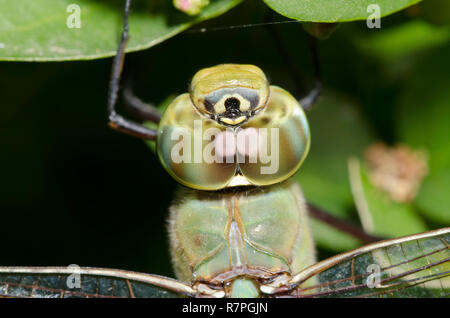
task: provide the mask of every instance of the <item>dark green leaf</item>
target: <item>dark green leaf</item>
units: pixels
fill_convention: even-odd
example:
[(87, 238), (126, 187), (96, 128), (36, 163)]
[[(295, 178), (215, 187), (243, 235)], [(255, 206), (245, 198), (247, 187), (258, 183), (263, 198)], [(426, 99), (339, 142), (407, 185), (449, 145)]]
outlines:
[(341, 22), (359, 20), (366, 20), (372, 13), (368, 13), (368, 9), (369, 5), (377, 4), (380, 8), (380, 16), (383, 17), (417, 3), (422, 0), (379, 0), (375, 2), (371, 0), (309, 0), (264, 0), (264, 2), (277, 12), (289, 18), (303, 21), (320, 22)]
[[(0, 60), (25, 61), (48, 61), (81, 60), (107, 57), (114, 55), (118, 45), (121, 33), (124, 1), (113, 1), (103, 0), (99, 1), (83, 0), (79, 1), (81, 28), (68, 28), (67, 21), (75, 11), (66, 12), (74, 2), (70, 0), (0, 0)], [(155, 45), (179, 33), (195, 23), (215, 17), (224, 13), (243, 0), (213, 0), (199, 15), (191, 17), (174, 8), (171, 1), (163, 0), (135, 1), (134, 9), (130, 18), (130, 29), (131, 39), (128, 46), (128, 51), (142, 50)]]
[(439, 25), (446, 24), (448, 25), (450, 22), (450, 1), (446, 0), (428, 0), (420, 3), (419, 7), (418, 5), (419, 14), (426, 19), (431, 22)]
[(450, 169), (442, 170), (437, 173), (429, 175), (422, 184), (417, 197), (416, 196), (415, 202), (423, 214), (425, 216), (434, 222), (438, 222), (444, 224), (450, 224), (450, 198), (449, 194), (450, 188)]
[(450, 145), (449, 141), (450, 129), (448, 122), (450, 115), (450, 78), (448, 75), (450, 71), (450, 66), (448, 62), (448, 57), (450, 53), (450, 46), (448, 45), (438, 50), (434, 51), (423, 59), (418, 64), (414, 71), (415, 76), (409, 77), (405, 84), (405, 89), (398, 102), (399, 106), (397, 115), (398, 123), (396, 127), (398, 136), (400, 142), (407, 144), (413, 148), (426, 150), (429, 157), (430, 168), (432, 172), (436, 172), (440, 169), (450, 167)]

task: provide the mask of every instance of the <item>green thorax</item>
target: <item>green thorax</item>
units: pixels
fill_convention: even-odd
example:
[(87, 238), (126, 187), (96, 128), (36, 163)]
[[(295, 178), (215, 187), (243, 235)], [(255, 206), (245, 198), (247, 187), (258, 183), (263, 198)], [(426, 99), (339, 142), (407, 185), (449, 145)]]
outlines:
[[(222, 192), (213, 192), (199, 191), (183, 188), (171, 209), (170, 222), (171, 251), (176, 273), (179, 279), (189, 283), (202, 282), (215, 286), (223, 287), (229, 293), (251, 296), (254, 292), (251, 280), (258, 286), (259, 282), (271, 280), (282, 274), (291, 275), (314, 263), (314, 249), (311, 235), (308, 225), (306, 207), (300, 188), (296, 183), (286, 182), (275, 186), (239, 188)], [(238, 290), (231, 286), (239, 286)]]

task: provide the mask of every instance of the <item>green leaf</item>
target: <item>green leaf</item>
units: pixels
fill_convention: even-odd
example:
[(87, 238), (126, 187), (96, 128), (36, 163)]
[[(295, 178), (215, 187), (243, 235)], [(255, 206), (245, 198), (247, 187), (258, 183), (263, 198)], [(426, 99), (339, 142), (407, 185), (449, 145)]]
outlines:
[(450, 169), (444, 170), (434, 174), (429, 175), (424, 181), (415, 200), (416, 205), (420, 208), (424, 216), (435, 222), (442, 224), (450, 224), (450, 198), (449, 194), (450, 186)]
[(406, 57), (414, 53), (441, 45), (449, 41), (450, 35), (450, 28), (446, 27), (438, 27), (419, 20), (414, 20), (385, 30), (382, 32), (367, 36), (367, 34), (363, 37), (359, 39), (357, 43), (365, 53), (379, 58), (384, 61), (391, 61)]
[(387, 237), (395, 237), (422, 232), (427, 230), (426, 226), (411, 204), (395, 202), (384, 192), (374, 187), (371, 183), (365, 166), (362, 167), (358, 159), (352, 158), (349, 162), (349, 173), (355, 202), (365, 231), (377, 235)]
[(434, 50), (420, 60), (414, 71), (415, 76), (409, 77), (405, 84), (404, 93), (399, 97), (397, 116), (397, 132), (400, 142), (405, 143), (416, 149), (422, 149), (427, 152), (429, 164), (430, 174), (423, 182), (415, 201), (421, 213), (427, 218), (435, 222), (442, 222), (446, 224), (450, 222), (449, 198), (450, 178), (450, 127), (448, 121), (450, 117), (450, 85), (448, 57), (450, 53), (450, 44), (438, 50)]
[[(49, 61), (82, 60), (109, 57), (114, 55), (118, 45), (121, 33), (124, 1), (100, 0), (95, 1), (83, 0), (76, 1), (80, 9), (81, 28), (68, 28), (67, 23), (68, 17), (76, 11), (67, 12), (69, 6), (75, 2), (71, 0), (0, 0), (0, 60), (23, 61)], [(130, 31), (131, 39), (128, 46), (128, 51), (142, 50), (155, 45), (181, 32), (196, 23), (221, 15), (244, 0), (215, 0), (198, 15), (193, 18), (173, 8), (172, 1), (162, 0), (135, 1), (130, 19)]]
[(375, 2), (372, 0), (280, 0), (264, 0), (265, 3), (280, 14), (292, 19), (303, 21), (318, 22), (341, 22), (359, 20), (365, 20), (372, 15), (372, 11), (368, 12), (369, 5), (376, 4), (380, 6), (380, 17), (384, 17), (421, 1), (422, 0), (379, 0)]
[(341, 231), (323, 222), (313, 218), (310, 218), (309, 222), (314, 238), (314, 243), (319, 247), (325, 248), (330, 251), (336, 252), (340, 252), (350, 250), (361, 246), (361, 242), (357, 239), (352, 236)]
[(448, 62), (448, 57), (450, 53), (450, 45), (448, 45), (432, 52), (419, 62), (414, 71), (414, 76), (410, 76), (404, 84), (406, 88), (399, 98), (397, 116), (397, 123), (396, 128), (399, 141), (407, 144), (413, 148), (426, 150), (428, 152), (429, 162), (431, 172), (436, 172), (441, 169), (446, 169), (450, 167), (450, 127), (448, 121), (450, 117), (450, 79), (448, 75), (450, 71), (450, 65)]

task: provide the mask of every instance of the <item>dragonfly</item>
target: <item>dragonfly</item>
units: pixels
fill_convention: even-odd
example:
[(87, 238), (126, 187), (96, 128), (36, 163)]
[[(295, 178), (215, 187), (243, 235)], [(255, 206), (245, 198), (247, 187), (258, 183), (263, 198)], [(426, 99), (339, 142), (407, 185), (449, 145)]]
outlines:
[[(450, 227), (372, 243), (348, 252), (317, 262), (308, 217), (312, 209), (306, 202), (299, 185), (289, 179), (299, 169), (309, 150), (311, 136), (305, 111), (315, 103), (321, 93), (321, 82), (304, 98), (299, 101), (283, 88), (269, 84), (265, 73), (255, 65), (223, 64), (201, 70), (194, 75), (188, 92), (176, 97), (161, 116), (157, 109), (136, 97), (128, 85), (123, 88), (124, 101), (144, 119), (157, 125), (156, 130), (118, 115), (116, 108), (120, 81), (129, 34), (128, 17), (132, 0), (126, 0), (122, 37), (113, 63), (108, 103), (109, 125), (118, 131), (147, 140), (155, 141), (155, 148), (162, 165), (181, 187), (169, 211), (169, 237), (172, 260), (177, 279), (151, 274), (112, 269), (71, 266), (67, 267), (30, 267), (12, 266), (0, 267), (0, 296), (5, 297), (210, 297), (218, 298), (287, 297), (445, 297), (450, 295)], [(319, 65), (315, 56), (316, 73)]]

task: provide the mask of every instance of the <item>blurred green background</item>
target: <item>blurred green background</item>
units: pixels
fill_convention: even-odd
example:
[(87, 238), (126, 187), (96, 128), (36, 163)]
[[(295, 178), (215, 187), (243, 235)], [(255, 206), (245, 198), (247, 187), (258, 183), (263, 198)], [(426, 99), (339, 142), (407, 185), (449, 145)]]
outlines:
[[(44, 63), (0, 62), (0, 223), (2, 230), (0, 265), (77, 265), (118, 268), (172, 276), (166, 231), (167, 211), (177, 185), (163, 169), (154, 154), (144, 142), (115, 132), (107, 126), (106, 105), (111, 59)], [(384, 196), (385, 204), (372, 210), (382, 209), (385, 229), (378, 227), (375, 232), (388, 237), (448, 226), (450, 221), (450, 48), (448, 18), (440, 11), (443, 1), (429, 0), (383, 19), (381, 29), (368, 29), (364, 21), (341, 24), (327, 40), (319, 41), (325, 95), (309, 115), (312, 132), (311, 154), (295, 178), (300, 181), (309, 200), (336, 215), (359, 224), (348, 180), (347, 160), (349, 156), (361, 156), (365, 148), (377, 140), (392, 145), (400, 143), (428, 152), (429, 172), (413, 202), (394, 205)], [(193, 74), (201, 68), (223, 63), (250, 63), (261, 67), (273, 83), (300, 95), (312, 88), (313, 78), (307, 35), (300, 24), (290, 23), (276, 26), (301, 75), (302, 82), (296, 81), (266, 26), (203, 32), (185, 32), (147, 50), (127, 55), (137, 66), (135, 91), (143, 100), (161, 104), (169, 97), (185, 92)], [(218, 18), (195, 26), (208, 28), (263, 22), (270, 9), (259, 1), (248, 1)], [(356, 240), (332, 231), (321, 223), (313, 222), (321, 258), (360, 245)], [(275, 14), (275, 20), (287, 19)]]

